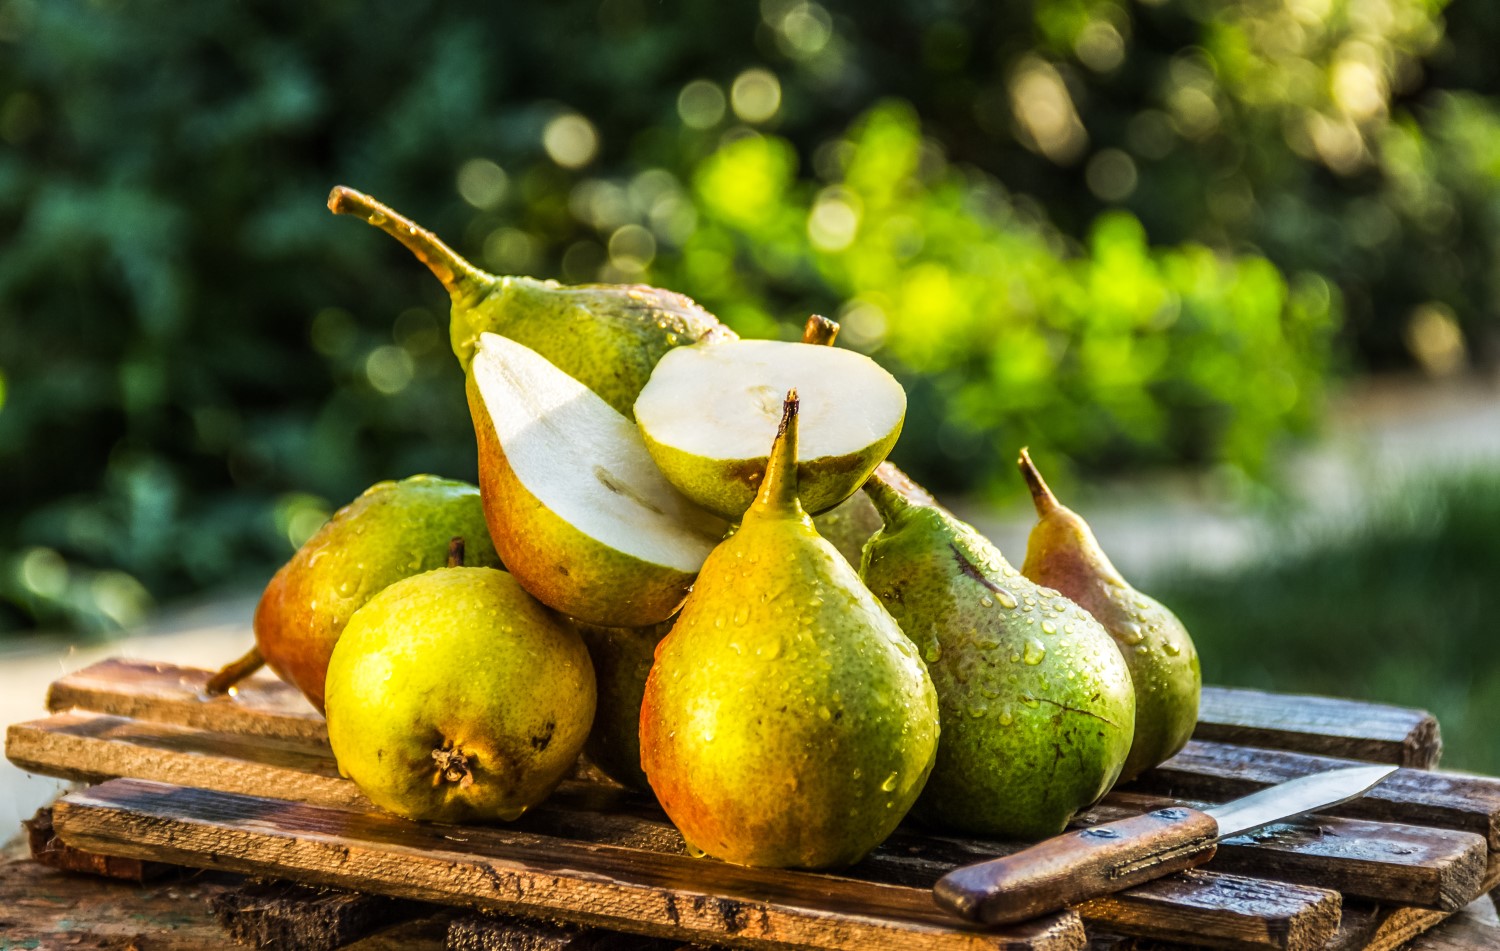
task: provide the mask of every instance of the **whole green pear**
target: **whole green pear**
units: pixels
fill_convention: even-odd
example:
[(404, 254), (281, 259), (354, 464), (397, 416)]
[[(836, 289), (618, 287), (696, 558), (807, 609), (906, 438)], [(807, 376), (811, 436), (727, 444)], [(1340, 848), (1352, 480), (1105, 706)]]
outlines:
[(785, 402), (783, 418), (758, 495), (735, 533), (711, 552), (677, 621), (658, 647), (643, 698), (640, 725), (641, 762), (651, 787), (690, 847), (737, 865), (820, 868), (848, 865), (860, 859), (889, 835), (916, 799), (931, 767), (938, 740), (937, 697), (915, 649), (840, 554), (818, 535), (796, 498), (797, 403), (793, 392)]
[[(378, 482), (332, 516), (272, 578), (261, 597), (254, 615), (255, 651), (283, 679), (297, 687), (320, 711), (324, 708), (324, 683), (330, 656), (349, 618), (373, 596), (395, 581), (445, 565), (451, 538), (466, 538), (471, 564), (498, 567), (501, 563), (488, 534), (479, 490), (471, 484), (422, 474), (404, 480)], [(227, 689), (235, 677), (222, 684)]]
[(397, 239), (428, 267), (448, 291), (451, 299), (450, 336), (454, 353), (467, 369), (480, 333), (494, 332), (531, 348), (602, 397), (625, 417), (633, 419), (633, 405), (659, 359), (672, 347), (713, 339), (736, 339), (736, 335), (712, 315), (684, 295), (645, 285), (566, 285), (524, 277), (491, 275), (472, 265), (434, 235), (375, 199), (340, 185), (331, 192), (327, 206), (336, 214), (353, 214)]
[(819, 535), (832, 544), (849, 563), (856, 568), (860, 565), (864, 546), (869, 540), (884, 524), (878, 511), (865, 493), (858, 492), (832, 509), (813, 518), (813, 524)]
[(615, 628), (574, 622), (588, 648), (596, 676), (597, 702), (594, 720), (584, 750), (589, 760), (613, 780), (631, 789), (646, 792), (650, 787), (640, 763), (639, 727), (641, 702), (657, 644), (671, 629), (673, 621), (669, 620), (659, 624), (637, 628)]
[(513, 819), (546, 796), (570, 770), (585, 742), (596, 704), (594, 676), (587, 650), (571, 624), (527, 595), (507, 572), (491, 568), (447, 567), (398, 581), (374, 597), (351, 618), (334, 650), (327, 676), (328, 736), (339, 767), (374, 804), (407, 818), (451, 822)]
[(1129, 668), (1136, 695), (1136, 726), (1134, 742), (1120, 778), (1124, 782), (1171, 757), (1185, 745), (1196, 725), (1201, 688), (1200, 661), (1193, 642), (1180, 620), (1164, 605), (1130, 586), (1113, 565), (1084, 519), (1058, 502), (1023, 448), (1019, 462), (1040, 518), (1030, 535), (1022, 573), (1034, 582), (1055, 588), (1087, 609), (1114, 639)]
[(866, 546), (861, 576), (921, 651), (937, 691), (942, 730), (934, 769), (913, 813), (925, 822), (949, 830), (1029, 840), (1058, 834), (1077, 811), (1101, 799), (1117, 778), (1130, 746), (1135, 704), (1129, 673), (1108, 635), (1086, 612), (1056, 592), (1026, 581), (987, 539), (948, 512), (895, 468), (884, 464), (864, 487), (887, 523)]

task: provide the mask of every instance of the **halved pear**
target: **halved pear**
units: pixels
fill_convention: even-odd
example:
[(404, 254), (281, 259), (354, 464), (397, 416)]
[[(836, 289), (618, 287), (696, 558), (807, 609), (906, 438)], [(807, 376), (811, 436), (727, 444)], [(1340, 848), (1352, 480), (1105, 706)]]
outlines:
[(889, 452), (900, 434), (907, 399), (900, 383), (870, 358), (851, 351), (797, 342), (741, 340), (677, 348), (661, 358), (635, 404), (635, 416), (647, 449), (666, 478), (690, 500), (729, 519), (738, 519), (752, 503), (765, 471), (768, 447), (776, 435), (784, 393), (796, 388), (800, 398), (802, 431), (797, 474), (801, 503), (811, 515), (830, 509), (854, 494)]
[(496, 334), (481, 333), (466, 386), (478, 444), (481, 494), (488, 528), (509, 571), (528, 592), (548, 606), (586, 622), (608, 626), (642, 626), (666, 620), (683, 601), (703, 561), (727, 529), (721, 521), (693, 506), (667, 483), (651, 459), (634, 424), (587, 387), (527, 347)]

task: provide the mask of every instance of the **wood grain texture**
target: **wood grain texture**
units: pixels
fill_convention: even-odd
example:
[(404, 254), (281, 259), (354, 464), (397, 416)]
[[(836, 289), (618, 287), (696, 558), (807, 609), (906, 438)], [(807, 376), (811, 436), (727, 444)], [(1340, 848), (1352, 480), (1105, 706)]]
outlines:
[[(1477, 834), (1424, 826), (1312, 815), (1222, 840), (1213, 859), (1203, 868), (1337, 890), (1347, 896), (1448, 910), (1460, 909), (1481, 893), (1489, 853), (1485, 841)], [(1080, 818), (1077, 824), (1090, 824), (1142, 813), (1175, 801), (1158, 796), (1118, 791)], [(1209, 805), (1197, 800), (1182, 803), (1198, 809)]]
[[(1492, 851), (1500, 848), (1500, 779), (1402, 768), (1361, 797), (1328, 810), (1330, 815), (1433, 826), (1470, 832), (1483, 836)], [(1193, 740), (1175, 757), (1135, 779), (1126, 789), (1151, 791), (1182, 798), (1222, 802), (1283, 781), (1321, 771), (1359, 765), (1351, 760)]]
[[(1196, 738), (1429, 769), (1437, 764), (1442, 743), (1435, 718), (1424, 711), (1382, 704), (1314, 696), (1276, 694), (1248, 689), (1204, 686)], [(109, 659), (59, 679), (49, 691), (48, 709), (57, 712), (73, 708), (230, 732), (287, 737), (327, 738), (323, 720), (295, 688), (263, 672), (241, 684), (235, 696), (212, 698), (202, 692), (212, 671), (124, 659)]]
[(208, 900), (227, 885), (216, 879), (169, 880), (143, 884), (118, 881), (54, 870), (29, 860), (0, 861), (0, 949), (68, 949), (72, 951), (118, 951), (133, 947), (146, 951), (202, 951), (206, 948), (225, 948), (225, 934), (208, 911)]
[(37, 863), (57, 870), (82, 873), (126, 881), (141, 883), (180, 872), (175, 866), (129, 858), (85, 852), (66, 845), (55, 835), (50, 808), (42, 808), (30, 819), (22, 821), (31, 857)]
[[(161, 781), (251, 795), (265, 795), (320, 805), (369, 807), (351, 783), (338, 778), (330, 753), (320, 746), (261, 737), (238, 737), (172, 726), (75, 712), (12, 727), (8, 753), (29, 769), (96, 780), (118, 776)], [(685, 856), (683, 840), (653, 799), (618, 788), (567, 782), (546, 802), (507, 828), (580, 841)], [(978, 840), (926, 837), (905, 829), (847, 874), (864, 880), (928, 889), (943, 875), (957, 867), (1011, 853), (1018, 845)], [(1212, 879), (1197, 878), (1185, 891), (1203, 893), (1185, 904), (1205, 944), (1235, 943), (1242, 932), (1244, 890), (1220, 889)], [(1146, 915), (1164, 915), (1171, 904), (1158, 894), (1141, 899), (1144, 908), (1132, 913), (1133, 894), (1125, 893), (1101, 915), (1117, 907), (1129, 922)], [(1315, 867), (1328, 862), (1312, 852), (1307, 856)], [(1222, 917), (1217, 921), (1209, 909), (1222, 904)], [(1316, 878), (1316, 868), (1306, 870), (1308, 878)], [(1399, 880), (1403, 873), (1393, 870), (1390, 877)], [(69, 764), (88, 763), (83, 771)]]
[(252, 881), (216, 894), (209, 902), (215, 917), (235, 941), (270, 951), (332, 951), (392, 925), (418, 917), (426, 905), (349, 891), (270, 881)]
[(245, 679), (227, 695), (211, 697), (203, 691), (212, 671), (118, 658), (105, 660), (54, 681), (47, 692), (47, 708), (53, 712), (77, 709), (235, 734), (327, 741), (325, 720), (296, 689), (267, 672)]
[(1202, 690), (1196, 739), (1391, 764), (1427, 770), (1437, 766), (1443, 748), (1437, 720), (1425, 711), (1391, 705), (1307, 695), (1287, 695), (1246, 689), (1205, 686)]
[[(1215, 876), (1214, 889), (1235, 895), (1232, 904), (1243, 911), (1236, 923), (1233, 940), (1220, 946), (1234, 947), (1272, 947), (1288, 949), (1324, 949), (1339, 927), (1341, 900), (1337, 892), (1305, 887), (1298, 890), (1255, 879), (1232, 876)], [(1151, 940), (1203, 945), (1199, 924), (1211, 917), (1217, 929), (1224, 930), (1220, 901), (1201, 905), (1201, 915), (1193, 915), (1194, 898), (1201, 902), (1202, 892), (1191, 887), (1207, 873), (1191, 870), (1132, 890), (1137, 893), (1160, 901), (1160, 909), (1154, 915), (1149, 907), (1117, 908), (1115, 896), (1103, 897), (1076, 907), (1086, 921), (1112, 933), (1147, 937)], [(1168, 905), (1173, 909), (1170, 915), (1161, 913)]]
[(511, 916), (468, 915), (454, 919), (448, 929), (446, 951), (692, 951), (705, 947), (698, 945), (685, 945), (680, 941), (594, 929), (543, 921), (529, 921)]
[(1485, 920), (1476, 915), (1459, 915), (1411, 941), (1405, 951), (1494, 951), (1500, 947), (1500, 923)]
[[(1396, 951), (1414, 938), (1442, 924), (1453, 915), (1449, 912), (1408, 907), (1354, 902), (1346, 908), (1339, 929), (1325, 951)], [(1500, 861), (1494, 861), (1487, 873), (1484, 886), (1487, 891), (1500, 885)]]
[(294, 800), (336, 805), (362, 805), (368, 803), (353, 784), (341, 778), (328, 748), (302, 740), (203, 731), (177, 725), (82, 712), (69, 712), (8, 727), (5, 755), (15, 764), (31, 772), (90, 782), (124, 776), (252, 794), (271, 793)]
[[(98, 780), (119, 775), (334, 806), (367, 805), (352, 784), (338, 778), (330, 753), (320, 744), (260, 737), (239, 737), (114, 717), (72, 713), (12, 727), (8, 753), (31, 770)], [(566, 782), (549, 800), (508, 828), (586, 842), (679, 855), (686, 851), (680, 836), (652, 799), (615, 787)], [(1418, 901), (1446, 882), (1450, 893), (1461, 895), (1467, 886), (1463, 866), (1473, 862), (1450, 842), (1430, 842), (1406, 855), (1332, 848), (1327, 837), (1313, 836), (1241, 847), (1241, 851), (1266, 852), (1267, 862), (1290, 872), (1290, 879), (1314, 886), (1326, 885), (1319, 879), (1341, 877), (1337, 867), (1350, 861), (1383, 863), (1383, 876), (1363, 876), (1351, 870), (1342, 879), (1369, 883), (1379, 899), (1393, 900), (1390, 892), (1408, 888)], [(926, 889), (954, 868), (1013, 852), (1020, 846), (989, 841), (918, 835), (907, 828), (847, 874), (861, 879)], [(1199, 876), (1183, 889), (1184, 909), (1203, 943), (1224, 945), (1242, 941), (1245, 889), (1219, 886), (1213, 877)], [(1132, 911), (1137, 896), (1128, 891), (1096, 915), (1118, 913), (1126, 923), (1168, 914), (1171, 902), (1160, 893), (1140, 897), (1142, 908)], [(1162, 797), (1115, 795), (1084, 819), (1119, 818), (1172, 804)], [(1454, 834), (1392, 827), (1374, 830), (1382, 839), (1394, 841), (1437, 839)], [(1262, 891), (1275, 891), (1276, 885), (1268, 882)]]
[(791, 871), (746, 869), (692, 858), (570, 842), (513, 830), (417, 824), (374, 812), (336, 809), (131, 780), (116, 780), (60, 800), (53, 815), (60, 835), (71, 845), (119, 854), (250, 873), (265, 871), (296, 880), (410, 898), (546, 917), (660, 937), (746, 947), (1007, 949), (1045, 951), (1074, 951), (1086, 943), (1081, 920), (1070, 911), (991, 933), (969, 929), (938, 910), (925, 890), (862, 882), (836, 876)]

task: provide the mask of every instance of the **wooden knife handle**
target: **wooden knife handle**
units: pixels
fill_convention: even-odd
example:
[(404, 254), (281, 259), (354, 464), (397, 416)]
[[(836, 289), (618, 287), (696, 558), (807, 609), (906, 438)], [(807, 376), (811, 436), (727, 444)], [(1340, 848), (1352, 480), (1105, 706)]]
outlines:
[(966, 918), (991, 924), (1016, 922), (1201, 864), (1213, 856), (1219, 827), (1212, 815), (1186, 807), (1171, 807), (1134, 817), (1065, 833), (1011, 855), (953, 870), (938, 881), (933, 890), (938, 904)]

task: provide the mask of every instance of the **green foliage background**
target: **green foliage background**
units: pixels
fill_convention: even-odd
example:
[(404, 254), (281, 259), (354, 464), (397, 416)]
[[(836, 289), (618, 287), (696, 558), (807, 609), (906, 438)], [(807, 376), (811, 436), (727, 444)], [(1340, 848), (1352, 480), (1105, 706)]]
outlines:
[(1009, 492), (1013, 449), (1024, 441), (1067, 458), (1079, 471), (1189, 463), (1260, 473), (1280, 443), (1314, 425), (1331, 371), (1403, 364), (1413, 341), (1464, 341), (1474, 358), (1493, 359), (1500, 225), (1500, 111), (1494, 102), (1500, 11), (1485, 3), (1446, 10), (1435, 0), (1080, 0), (714, 4), (604, 0), (463, 5), (411, 2), (170, 5), (156, 0), (0, 0), (0, 630), (63, 624), (90, 630), (133, 621), (153, 600), (267, 572), (335, 506), (375, 480), (427, 471), (472, 478), (473, 450), (456, 367), (443, 342), (444, 295), (390, 240), (323, 210), (327, 188), (340, 181), (382, 197), (435, 229), (485, 267), (570, 281), (641, 280), (689, 293), (747, 335), (790, 335), (810, 310), (840, 318), (847, 344), (873, 353), (906, 381), (913, 402), (897, 460), (942, 492)]

